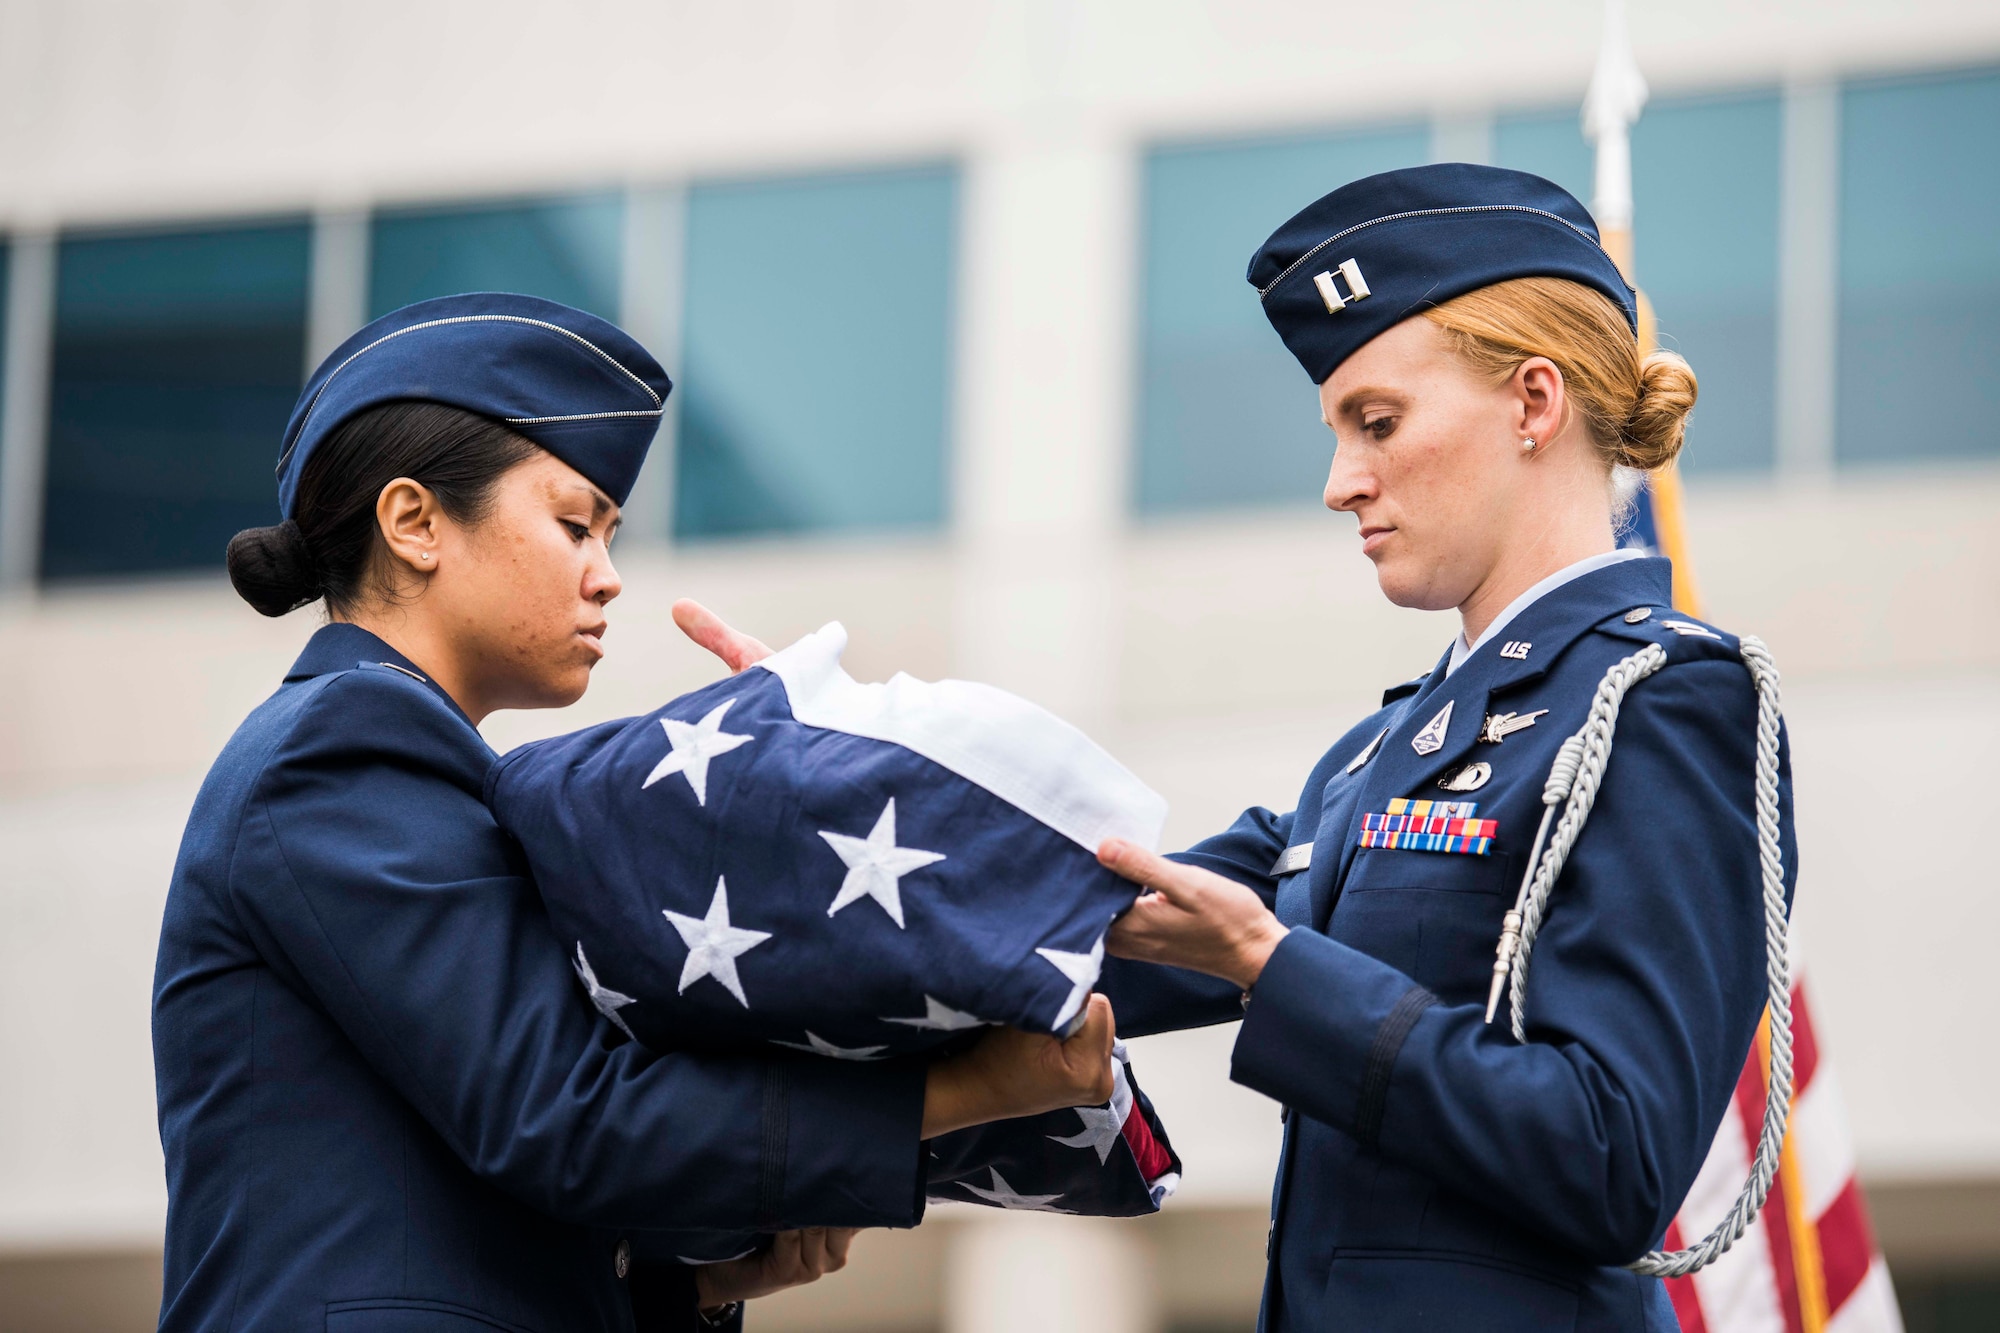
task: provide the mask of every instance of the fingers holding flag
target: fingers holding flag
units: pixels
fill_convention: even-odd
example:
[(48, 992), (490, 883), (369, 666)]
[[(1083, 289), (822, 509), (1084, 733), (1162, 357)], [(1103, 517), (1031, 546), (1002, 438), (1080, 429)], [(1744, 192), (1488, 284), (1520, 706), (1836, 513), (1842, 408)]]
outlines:
[(698, 601), (682, 598), (673, 604), (671, 611), (674, 621), (693, 642), (715, 655), (735, 674), (772, 655), (772, 650), (759, 640), (739, 632)]
[(1252, 889), (1204, 868), (1172, 861), (1124, 840), (1112, 839), (1100, 844), (1099, 860), (1108, 869), (1148, 889), (1113, 926), (1107, 938), (1107, 950), (1115, 956), (1182, 967), (1227, 979), (1248, 990), (1287, 931)]

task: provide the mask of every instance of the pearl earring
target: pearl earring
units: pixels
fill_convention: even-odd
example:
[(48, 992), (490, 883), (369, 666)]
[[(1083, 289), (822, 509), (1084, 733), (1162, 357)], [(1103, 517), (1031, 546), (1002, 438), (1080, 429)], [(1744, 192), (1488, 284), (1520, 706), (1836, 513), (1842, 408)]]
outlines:
[(1522, 445), (1524, 452), (1532, 453), (1538, 447), (1538, 443), (1536, 439), (1532, 437), (1523, 438)]

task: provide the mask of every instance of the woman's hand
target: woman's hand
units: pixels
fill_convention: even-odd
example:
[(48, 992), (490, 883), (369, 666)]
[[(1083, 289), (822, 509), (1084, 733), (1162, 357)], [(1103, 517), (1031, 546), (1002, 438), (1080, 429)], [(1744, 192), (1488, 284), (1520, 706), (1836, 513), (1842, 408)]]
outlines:
[(690, 599), (680, 599), (673, 604), (671, 612), (675, 622), (692, 641), (719, 657), (732, 673), (737, 673), (773, 654), (772, 650), (760, 641), (738, 632), (700, 603)]
[(994, 1028), (969, 1050), (932, 1065), (928, 1071), (921, 1138), (927, 1138), (990, 1121), (1033, 1115), (1069, 1107), (1095, 1105), (1109, 1101), (1113, 1090), (1112, 1055), (1115, 1033), (1112, 1006), (1106, 996), (1090, 995), (1083, 1025), (1067, 1040), (1010, 1028)]
[(1174, 965), (1228, 980), (1247, 990), (1254, 985), (1270, 956), (1287, 932), (1253, 890), (1208, 870), (1172, 861), (1116, 838), (1099, 846), (1099, 861), (1114, 872), (1150, 889), (1110, 928), (1106, 950), (1117, 957)]
[(705, 1310), (760, 1297), (790, 1287), (806, 1284), (845, 1266), (856, 1228), (813, 1228), (777, 1233), (767, 1251), (734, 1260), (697, 1267), (695, 1280), (699, 1305)]

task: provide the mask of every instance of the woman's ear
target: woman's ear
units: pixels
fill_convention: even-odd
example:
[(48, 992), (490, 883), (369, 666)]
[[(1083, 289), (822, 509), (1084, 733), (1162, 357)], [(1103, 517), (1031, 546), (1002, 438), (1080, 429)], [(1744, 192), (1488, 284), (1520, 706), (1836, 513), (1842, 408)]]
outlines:
[(1515, 370), (1509, 386), (1517, 400), (1519, 413), (1517, 427), (1523, 440), (1534, 440), (1540, 445), (1550, 444), (1562, 431), (1566, 415), (1566, 394), (1561, 370), (1549, 358), (1536, 356), (1525, 360)]
[(389, 482), (379, 494), (376, 509), (378, 527), (390, 556), (392, 577), (407, 574), (427, 575), (438, 568), (443, 558), (440, 539), (443, 514), (436, 497), (427, 487), (407, 477), (399, 477)]

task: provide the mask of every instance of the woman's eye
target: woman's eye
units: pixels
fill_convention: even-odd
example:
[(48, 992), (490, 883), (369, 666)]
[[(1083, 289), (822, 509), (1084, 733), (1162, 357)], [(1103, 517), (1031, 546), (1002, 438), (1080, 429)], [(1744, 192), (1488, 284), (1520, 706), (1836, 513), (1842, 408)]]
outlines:
[(561, 524), (568, 532), (573, 541), (580, 543), (587, 539), (589, 535), (589, 529), (587, 525), (578, 524), (564, 519)]

